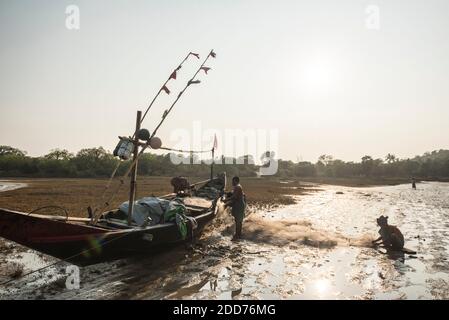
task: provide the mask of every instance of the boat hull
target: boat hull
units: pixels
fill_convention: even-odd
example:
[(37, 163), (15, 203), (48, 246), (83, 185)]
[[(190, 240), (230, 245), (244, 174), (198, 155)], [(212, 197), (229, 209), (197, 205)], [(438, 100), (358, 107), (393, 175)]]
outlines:
[(175, 223), (166, 223), (144, 228), (134, 228), (113, 230), (90, 225), (86, 222), (78, 221), (73, 222), (44, 216), (35, 216), (20, 212), (0, 208), (0, 236), (30, 248), (78, 265), (87, 265), (116, 259), (138, 254), (156, 252), (177, 244), (190, 241), (201, 234), (204, 228), (216, 216), (216, 210), (210, 210), (195, 217), (198, 226), (192, 229), (192, 225), (188, 223), (188, 235), (184, 240), (181, 236)]

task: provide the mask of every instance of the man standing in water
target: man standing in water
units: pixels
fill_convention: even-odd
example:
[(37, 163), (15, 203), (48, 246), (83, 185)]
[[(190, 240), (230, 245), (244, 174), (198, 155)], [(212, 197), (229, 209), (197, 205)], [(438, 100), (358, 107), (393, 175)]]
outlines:
[(242, 234), (242, 225), (245, 214), (245, 209), (246, 205), (245, 200), (245, 196), (243, 192), (242, 186), (240, 185), (240, 181), (239, 177), (235, 176), (232, 180), (233, 190), (232, 194), (229, 198), (225, 200), (225, 207), (231, 206), (232, 210), (232, 214), (235, 220), (236, 230), (235, 234), (232, 240), (237, 240), (241, 238)]
[(416, 181), (414, 177), (412, 179), (412, 188), (415, 189), (416, 189)]

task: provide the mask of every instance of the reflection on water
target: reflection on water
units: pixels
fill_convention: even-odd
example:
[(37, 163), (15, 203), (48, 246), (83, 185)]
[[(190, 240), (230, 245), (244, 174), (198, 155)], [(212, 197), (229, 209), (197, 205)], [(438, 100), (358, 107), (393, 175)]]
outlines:
[[(329, 186), (323, 187), (323, 191), (300, 197), (298, 204), (282, 208), (275, 211), (253, 214), (246, 223), (246, 240), (235, 243), (229, 240), (230, 234), (227, 228), (222, 227), (209, 231), (192, 252), (182, 248), (151, 258), (129, 260), (83, 268), (81, 289), (75, 292), (64, 289), (40, 289), (46, 298), (121, 298), (144, 299), (346, 299), (449, 299), (449, 183), (421, 183), (415, 191), (408, 185), (366, 188), (356, 188)], [(399, 227), (406, 238), (406, 247), (419, 252), (414, 256), (399, 254), (389, 255), (366, 246), (377, 234), (376, 218), (381, 214), (389, 216), (389, 222)], [(33, 293), (22, 291), (20, 297), (33, 297)], [(4, 298), (16, 297), (18, 293), (11, 293)]]

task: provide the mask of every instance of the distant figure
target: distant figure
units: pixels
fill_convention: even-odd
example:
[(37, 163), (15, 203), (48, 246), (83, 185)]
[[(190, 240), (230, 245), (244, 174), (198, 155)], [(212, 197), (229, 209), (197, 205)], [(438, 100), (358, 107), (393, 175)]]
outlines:
[(178, 176), (171, 179), (171, 185), (172, 185), (174, 189), (173, 190), (174, 193), (178, 194), (182, 192), (187, 192), (190, 187), (190, 185), (187, 179), (183, 177)]
[(380, 237), (372, 242), (375, 245), (383, 244), (387, 250), (392, 250), (399, 251), (403, 249), (404, 245), (404, 238), (400, 230), (396, 226), (388, 225), (388, 216), (384, 217), (383, 215), (377, 219), (377, 223), (380, 227), (379, 233)]
[(245, 209), (246, 205), (245, 196), (243, 192), (242, 186), (240, 185), (240, 181), (239, 177), (235, 176), (232, 180), (233, 190), (232, 194), (225, 201), (225, 207), (231, 206), (232, 210), (231, 212), (235, 220), (236, 229), (235, 234), (232, 240), (236, 240), (241, 239), (242, 235), (242, 227), (243, 221), (245, 214)]
[(412, 178), (412, 188), (415, 189), (416, 189), (416, 182), (415, 178)]

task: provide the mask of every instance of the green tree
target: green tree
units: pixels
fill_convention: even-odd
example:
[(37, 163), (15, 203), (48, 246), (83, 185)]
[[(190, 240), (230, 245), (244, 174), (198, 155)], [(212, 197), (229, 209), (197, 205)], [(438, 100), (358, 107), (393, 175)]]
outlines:
[(396, 161), (397, 161), (397, 159), (395, 155), (393, 154), (388, 153), (385, 158), (385, 161), (390, 164)]
[(319, 155), (318, 162), (319, 162), (323, 164), (325, 166), (326, 166), (332, 162), (333, 160), (333, 156), (324, 154), (320, 156)]
[(10, 147), (12, 146), (1, 145), (0, 148), (0, 156), (18, 156), (22, 157), (26, 156), (26, 152), (16, 148)]
[(116, 164), (118, 160), (114, 159), (113, 155), (111, 154), (102, 147), (96, 148), (88, 148), (80, 150), (73, 159), (71, 159), (76, 166), (79, 176), (106, 176), (110, 175)]
[(69, 150), (63, 149), (51, 149), (49, 153), (44, 156), (44, 158), (51, 160), (68, 160), (72, 158), (73, 158), (73, 154), (68, 151)]
[(366, 155), (362, 157), (362, 169), (365, 176), (368, 177), (370, 176), (374, 165), (374, 161), (372, 157), (368, 155)]

